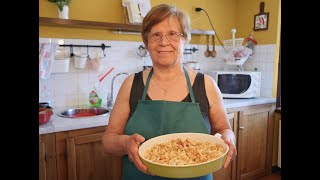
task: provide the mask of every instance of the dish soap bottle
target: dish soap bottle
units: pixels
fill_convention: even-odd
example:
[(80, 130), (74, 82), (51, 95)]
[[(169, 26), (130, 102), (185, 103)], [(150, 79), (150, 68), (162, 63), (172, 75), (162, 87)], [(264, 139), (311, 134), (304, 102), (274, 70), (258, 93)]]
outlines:
[(89, 106), (92, 107), (101, 107), (102, 100), (99, 90), (99, 85), (97, 82), (94, 86), (94, 89), (90, 92), (89, 97)]

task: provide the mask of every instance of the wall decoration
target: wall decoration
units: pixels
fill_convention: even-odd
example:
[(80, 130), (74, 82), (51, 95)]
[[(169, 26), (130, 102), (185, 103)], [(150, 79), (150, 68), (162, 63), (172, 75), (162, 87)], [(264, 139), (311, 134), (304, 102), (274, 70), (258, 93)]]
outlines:
[(261, 2), (260, 5), (260, 10), (259, 14), (254, 15), (254, 29), (255, 31), (262, 30), (266, 30), (268, 29), (269, 17), (269, 13), (265, 13), (264, 11), (264, 7), (265, 3), (263, 2)]

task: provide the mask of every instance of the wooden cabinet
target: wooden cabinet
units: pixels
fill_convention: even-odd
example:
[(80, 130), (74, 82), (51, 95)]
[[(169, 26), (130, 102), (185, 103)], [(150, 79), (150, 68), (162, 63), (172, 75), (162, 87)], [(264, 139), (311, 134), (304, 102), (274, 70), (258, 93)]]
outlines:
[[(223, 168), (219, 170), (213, 174), (214, 178), (214, 180), (235, 180), (236, 178), (236, 159), (234, 159), (229, 165), (226, 169)], [(237, 135), (236, 130), (237, 124), (237, 113), (233, 112), (229, 113), (228, 112), (227, 116), (230, 123), (231, 127), (235, 134), (236, 135)]]
[(71, 131), (61, 132), (56, 133), (56, 139), (57, 161), (58, 167), (57, 171), (58, 175), (58, 180), (95, 180), (106, 179), (104, 180), (118, 179), (119, 173), (119, 165), (120, 157), (114, 157), (108, 156), (103, 153), (103, 149), (101, 139), (106, 127), (99, 127), (95, 128), (91, 128)]
[(237, 175), (240, 180), (248, 179), (252, 179), (270, 174), (272, 170), (272, 156), (273, 130), (274, 114), (275, 106), (271, 104), (272, 105), (267, 105), (253, 106), (253, 107), (239, 112), (238, 143), (238, 155), (239, 157), (237, 163)]
[(243, 180), (248, 179), (256, 179), (256, 178), (271, 174), (272, 170), (272, 166), (273, 136), (275, 103), (271, 103), (269, 104), (257, 105), (238, 108), (233, 108), (227, 109), (228, 114), (229, 113), (233, 112), (239, 115), (234, 117), (234, 131), (236, 135), (237, 141), (237, 148), (238, 154), (234, 163), (237, 165), (232, 166), (236, 172), (232, 171), (231, 175), (232, 177), (231, 179)]
[(272, 170), (273, 137), (275, 102), (270, 104), (258, 105), (236, 108), (227, 109), (229, 120), (237, 140), (236, 144), (238, 153), (237, 157), (233, 161), (228, 168), (220, 170), (214, 173), (214, 180), (237, 180), (254, 179), (271, 174)]
[[(40, 180), (98, 180), (102, 179), (109, 180), (120, 180), (122, 172), (121, 165), (121, 157), (108, 156), (104, 154), (101, 141), (103, 133), (106, 127), (105, 125), (100, 127), (91, 128), (46, 134), (39, 136), (39, 174)], [(272, 168), (273, 140), (274, 117), (275, 107), (275, 103), (268, 104), (249, 106), (237, 108), (227, 108), (228, 118), (237, 140), (236, 144), (238, 155), (226, 169), (221, 169), (213, 174), (215, 180), (237, 180), (254, 179), (271, 174)]]
[(105, 179), (112, 179), (112, 173), (108, 167), (112, 167), (112, 163), (111, 158), (104, 155), (102, 147), (101, 142), (102, 133), (98, 133), (96, 134), (86, 135), (75, 137), (66, 138), (67, 142), (67, 150), (68, 156), (67, 160), (68, 164), (68, 180), (81, 180), (96, 179), (100, 178)]
[[(281, 132), (278, 130), (281, 129), (281, 107), (280, 107), (275, 110), (274, 128), (273, 143), (273, 151), (272, 166), (279, 166), (279, 162), (281, 165), (281, 159), (278, 160), (278, 153), (282, 153), (281, 152), (281, 146), (279, 146), (279, 142), (281, 145), (281, 141), (279, 141), (279, 135), (281, 138)], [(280, 149), (280, 152), (277, 151), (279, 151)]]
[(57, 180), (56, 162), (55, 145), (55, 137), (53, 133), (51, 133), (47, 134), (39, 135), (39, 180)]

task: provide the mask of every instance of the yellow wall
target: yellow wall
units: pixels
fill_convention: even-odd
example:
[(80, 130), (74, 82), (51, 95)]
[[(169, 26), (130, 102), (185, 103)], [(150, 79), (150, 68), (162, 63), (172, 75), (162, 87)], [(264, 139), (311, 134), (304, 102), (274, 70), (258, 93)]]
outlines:
[[(231, 29), (236, 27), (237, 31), (236, 37), (247, 37), (253, 30), (253, 21), (254, 15), (259, 13), (260, 4), (261, 0), (187, 0), (150, 0), (152, 6), (164, 3), (175, 5), (184, 10), (190, 15), (192, 28), (197, 29), (212, 30), (208, 18), (204, 12), (193, 12), (194, 7), (200, 7), (205, 9), (208, 13), (220, 39), (231, 39)], [(77, 1), (72, 1), (69, 7), (70, 11), (70, 19), (120, 23), (125, 23), (124, 12), (121, 4), (122, 0), (91, 0), (88, 6), (88, 0), (75, 0)], [(40, 37), (65, 38), (94, 39), (118, 40), (141, 41), (140, 35), (121, 35), (115, 34), (108, 30), (99, 30), (75, 28), (67, 28), (44, 26), (40, 26)], [(254, 36), (259, 44), (275, 44), (277, 40), (279, 5), (279, 0), (269, 0), (265, 2), (265, 11), (270, 13), (268, 30), (264, 31), (255, 31)], [(58, 14), (56, 6), (47, 0), (39, 0), (39, 17), (57, 17)], [(193, 40), (191, 43), (205, 44), (205, 37), (203, 36), (193, 35)]]
[(281, 26), (281, 0), (279, 0), (279, 10), (278, 23), (277, 30), (276, 51), (275, 56), (274, 71), (274, 75), (272, 92), (272, 96), (275, 97), (277, 96), (277, 90), (278, 74), (278, 68), (280, 47), (280, 42)]
[[(236, 13), (236, 21), (237, 37), (247, 37), (253, 32), (253, 37), (257, 40), (258, 44), (276, 44), (277, 38), (278, 23), (279, 19), (278, 20), (279, 12), (279, 4), (280, 0), (269, 0), (265, 1), (261, 0), (237, 0)], [(253, 30), (254, 24), (254, 15), (259, 14), (260, 8), (260, 2), (265, 2), (264, 12), (269, 12), (269, 19), (268, 30), (253, 31)]]
[[(254, 15), (259, 13), (261, 0), (174, 0), (150, 0), (152, 6), (164, 3), (175, 5), (188, 13), (191, 19), (191, 25), (192, 29), (212, 30), (209, 20), (204, 12), (193, 12), (194, 7), (200, 7), (206, 10), (210, 17), (213, 25), (220, 40), (231, 39), (231, 29), (236, 27), (237, 31), (236, 37), (246, 37), (253, 32)], [(124, 12), (121, 4), (122, 0), (73, 0), (69, 6), (69, 17), (71, 19), (106, 22), (125, 23)], [(116, 34), (109, 30), (102, 30), (75, 28), (68, 28), (44, 26), (39, 26), (39, 36), (45, 38), (89, 39), (110, 40), (141, 41), (140, 35), (132, 35)], [(274, 74), (273, 87), (272, 96), (276, 97), (277, 82), (278, 58), (279, 41), (280, 37), (281, 0), (266, 0), (264, 12), (269, 12), (269, 21), (268, 30), (258, 31), (254, 31), (254, 37), (259, 44), (278, 44), (275, 55)], [(56, 6), (46, 0), (39, 0), (39, 17), (58, 17), (58, 12)], [(193, 35), (190, 43), (197, 44), (206, 44), (206, 38), (202, 35)], [(221, 44), (217, 41), (217, 45)]]
[(258, 44), (276, 44), (276, 48), (274, 68), (274, 75), (272, 93), (272, 97), (276, 97), (278, 74), (279, 50), (280, 38), (280, 34), (281, 28), (280, 30), (281, 20), (281, 0), (270, 0), (264, 1), (265, 3), (264, 12), (269, 12), (269, 19), (268, 30), (253, 31), (254, 15), (258, 14), (260, 10), (260, 3), (263, 0), (237, 0), (236, 13), (236, 19), (237, 37), (247, 37), (253, 32), (253, 37), (257, 40)]
[[(217, 33), (221, 40), (231, 38), (231, 34), (230, 30), (234, 27), (235, 21), (236, 0), (187, 0), (150, 0), (152, 6), (164, 3), (175, 5), (188, 13), (191, 19), (191, 25), (192, 29), (212, 30), (209, 20), (204, 12), (193, 12), (194, 7), (200, 7), (206, 10), (210, 17), (214, 27), (216, 29)], [(106, 22), (125, 23), (125, 19), (123, 13), (124, 12), (121, 4), (122, 0), (91, 0), (88, 6), (88, 0), (77, 0), (71, 2), (69, 6), (69, 17), (71, 19)], [(108, 30), (95, 30), (91, 29), (69, 28), (43, 26), (39, 26), (39, 33), (40, 37), (63, 38), (94, 39), (117, 40), (137, 41), (141, 41), (141, 37), (138, 35), (121, 35), (115, 34)], [(56, 6), (46, 0), (39, 0), (39, 17), (58, 17), (58, 12)], [(193, 35), (191, 43), (200, 44), (205, 44), (206, 40), (205, 36), (197, 35)]]

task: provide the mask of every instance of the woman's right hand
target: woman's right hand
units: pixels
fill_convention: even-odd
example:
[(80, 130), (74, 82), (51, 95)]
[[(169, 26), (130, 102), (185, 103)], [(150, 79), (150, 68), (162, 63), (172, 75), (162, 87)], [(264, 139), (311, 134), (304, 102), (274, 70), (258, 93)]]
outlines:
[(141, 171), (146, 174), (151, 175), (147, 170), (147, 168), (142, 162), (138, 153), (138, 150), (141, 143), (145, 141), (145, 138), (142, 136), (138, 134), (134, 134), (130, 136), (129, 137), (127, 141), (125, 146), (128, 156), (129, 160), (133, 163), (134, 163), (137, 168)]

